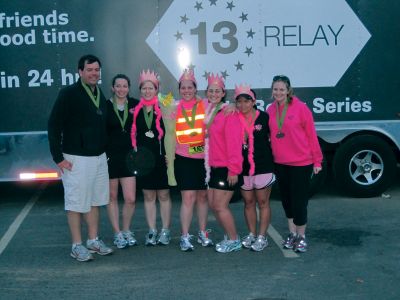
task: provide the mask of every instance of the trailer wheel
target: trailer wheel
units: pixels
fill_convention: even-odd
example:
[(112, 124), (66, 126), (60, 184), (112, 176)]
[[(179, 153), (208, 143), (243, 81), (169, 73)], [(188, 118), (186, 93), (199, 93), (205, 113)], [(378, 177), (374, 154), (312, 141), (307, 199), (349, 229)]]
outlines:
[(339, 188), (343, 188), (349, 195), (356, 197), (373, 197), (379, 195), (389, 187), (395, 178), (397, 161), (394, 154), (390, 147), (385, 141), (378, 137), (370, 135), (365, 135), (352, 138), (339, 147), (335, 155), (333, 163), (333, 170), (336, 182), (339, 186)]

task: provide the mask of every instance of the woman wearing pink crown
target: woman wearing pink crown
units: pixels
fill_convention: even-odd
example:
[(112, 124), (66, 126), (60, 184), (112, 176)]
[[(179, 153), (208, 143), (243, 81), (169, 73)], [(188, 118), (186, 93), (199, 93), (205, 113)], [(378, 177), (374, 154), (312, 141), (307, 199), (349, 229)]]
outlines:
[[(137, 174), (138, 187), (142, 189), (144, 197), (144, 203), (146, 218), (149, 228), (148, 234), (146, 236), (145, 244), (149, 246), (153, 246), (157, 244), (168, 245), (170, 240), (171, 202), (169, 191), (165, 158), (164, 137), (165, 129), (159, 104), (159, 100), (157, 95), (159, 87), (159, 82), (156, 74), (152, 71), (149, 70), (140, 72), (139, 83), (139, 87), (141, 95), (140, 101), (133, 111), (133, 121), (131, 135), (132, 145), (135, 151), (139, 148), (143, 151), (146, 150), (146, 155), (145, 160), (149, 162), (153, 162), (154, 167), (142, 176)], [(156, 226), (156, 201), (157, 197), (160, 203), (160, 211), (162, 223), (162, 228), (159, 235)]]
[[(110, 201), (107, 207), (108, 214), (114, 233), (114, 244), (118, 249), (136, 245), (136, 240), (133, 232), (130, 231), (131, 221), (135, 211), (136, 193), (136, 180), (134, 176), (127, 167), (126, 161), (126, 157), (131, 148), (131, 143), (130, 134), (132, 123), (132, 116), (128, 111), (138, 104), (138, 100), (129, 97), (130, 80), (125, 74), (117, 74), (112, 81), (112, 89), (113, 95), (107, 103), (108, 108), (107, 121), (107, 125), (108, 141), (106, 150), (108, 161), (110, 196)], [(124, 202), (122, 210), (122, 231), (120, 227), (118, 199), (118, 191), (119, 183), (122, 187)]]
[[(235, 98), (237, 107), (239, 111), (239, 117), (244, 129), (243, 152), (244, 163), (243, 164), (243, 184), (241, 187), (241, 193), (244, 200), (245, 208), (244, 213), (249, 233), (242, 241), (242, 245), (246, 248), (256, 251), (262, 251), (268, 244), (266, 234), (270, 221), (270, 208), (269, 199), (271, 191), (271, 185), (275, 182), (275, 177), (273, 173), (274, 168), (271, 148), (269, 140), (270, 132), (268, 122), (269, 118), (267, 113), (256, 109), (256, 97), (254, 91), (250, 89), (250, 86), (240, 85), (235, 88)], [(257, 232), (257, 214), (256, 207), (258, 203), (259, 213), (259, 223)]]
[(266, 110), (270, 116), (269, 122), (271, 143), (281, 197), (282, 203), (288, 222), (289, 234), (285, 241), (283, 241), (283, 246), (288, 249), (292, 249), (297, 252), (306, 252), (308, 247), (305, 235), (307, 220), (307, 209), (309, 194), (310, 177), (314, 174), (319, 173), (322, 169), (321, 165), (323, 157), (318, 140), (311, 111), (306, 105), (293, 95), (293, 91), (288, 77), (283, 75), (278, 75), (273, 78), (272, 87), (272, 97), (274, 101)]
[(182, 233), (180, 241), (180, 247), (182, 251), (192, 251), (194, 247), (191, 242), (192, 235), (188, 234), (193, 215), (194, 205), (196, 204), (199, 228), (197, 242), (203, 246), (211, 246), (212, 242), (208, 237), (209, 230), (206, 229), (208, 214), (208, 206), (206, 194), (204, 159), (204, 119), (207, 101), (196, 98), (197, 88), (197, 83), (192, 70), (185, 70), (179, 80), (179, 91), (182, 98), (177, 104), (175, 118), (175, 127), (176, 139), (174, 164), (177, 187), (181, 191), (182, 201), (180, 212), (181, 227)]
[(239, 180), (238, 177), (242, 171), (242, 142), (243, 136), (242, 127), (237, 113), (230, 114), (224, 113), (226, 107), (223, 101), (226, 94), (223, 79), (217, 75), (211, 74), (208, 78), (207, 96), (209, 103), (206, 112), (205, 122), (206, 128), (206, 157), (205, 161), (207, 174), (206, 181), (208, 184), (208, 201), (218, 221), (223, 228), (226, 236), (220, 243), (216, 244), (215, 251), (223, 253), (241, 250), (241, 241), (237, 233), (233, 216), (228, 206)]

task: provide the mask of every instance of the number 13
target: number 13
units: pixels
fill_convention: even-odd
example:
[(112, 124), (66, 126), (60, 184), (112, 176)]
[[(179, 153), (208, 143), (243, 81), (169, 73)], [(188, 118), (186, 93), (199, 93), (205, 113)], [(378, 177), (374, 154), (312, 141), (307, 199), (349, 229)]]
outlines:
[[(212, 42), (212, 45), (215, 51), (222, 54), (228, 54), (234, 52), (238, 47), (238, 41), (235, 35), (237, 31), (237, 27), (234, 23), (227, 21), (221, 21), (216, 24), (213, 29), (213, 32), (221, 32), (224, 28), (228, 28), (228, 32), (222, 34), (222, 39), (228, 41), (229, 43), (227, 47), (223, 47), (220, 42)], [(198, 35), (198, 40), (199, 54), (207, 54), (207, 39), (206, 22), (200, 22), (196, 28), (191, 29), (190, 33), (193, 35)]]

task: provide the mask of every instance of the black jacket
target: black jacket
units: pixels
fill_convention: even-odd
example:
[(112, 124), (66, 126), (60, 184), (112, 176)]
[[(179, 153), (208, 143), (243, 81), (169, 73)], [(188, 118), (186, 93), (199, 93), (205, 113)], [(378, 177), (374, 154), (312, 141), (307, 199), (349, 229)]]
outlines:
[(54, 161), (58, 163), (64, 160), (62, 153), (83, 156), (96, 156), (102, 154), (105, 150), (107, 136), (106, 131), (106, 115), (107, 113), (106, 100), (100, 89), (100, 105), (98, 110), (86, 92), (82, 85), (80, 79), (74, 84), (64, 88), (60, 91), (49, 118), (48, 125), (48, 133), (50, 149)]

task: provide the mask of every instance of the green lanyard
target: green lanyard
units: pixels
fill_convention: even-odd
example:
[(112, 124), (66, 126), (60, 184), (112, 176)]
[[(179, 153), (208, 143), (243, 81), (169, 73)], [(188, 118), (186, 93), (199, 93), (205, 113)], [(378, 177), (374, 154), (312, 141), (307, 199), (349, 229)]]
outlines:
[(96, 99), (94, 96), (91, 90), (88, 85), (87, 85), (81, 81), (81, 83), (86, 92), (89, 96), (92, 101), (96, 107), (97, 108), (99, 108), (100, 104), (100, 94), (98, 86), (96, 84)]
[(182, 113), (185, 119), (188, 126), (192, 129), (194, 129), (195, 119), (197, 107), (197, 101), (192, 110), (191, 116), (191, 120), (189, 120), (188, 116), (184, 108), (183, 109), (183, 104), (181, 107)]
[(153, 111), (153, 107), (149, 113), (148, 114), (145, 110), (145, 108), (142, 109), (144, 116), (147, 128), (150, 130), (151, 128), (151, 124), (152, 126), (154, 112)]
[(128, 102), (126, 99), (124, 106), (123, 118), (121, 118), (121, 117), (118, 110), (116, 100), (114, 96), (112, 99), (112, 101), (114, 110), (120, 122), (122, 129), (124, 129), (128, 116)]
[(276, 103), (277, 108), (276, 117), (279, 133), (280, 132), (283, 126), (284, 121), (287, 111), (288, 106), (288, 102), (289, 101), (285, 100), (284, 107), (281, 115), (279, 117), (279, 105), (280, 104)]
[(212, 113), (208, 123), (207, 122), (206, 129), (208, 130), (210, 126), (211, 126), (216, 115), (220, 109), (222, 104), (220, 101), (216, 106), (213, 112)]

